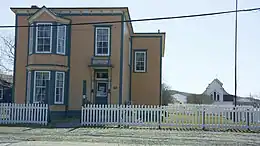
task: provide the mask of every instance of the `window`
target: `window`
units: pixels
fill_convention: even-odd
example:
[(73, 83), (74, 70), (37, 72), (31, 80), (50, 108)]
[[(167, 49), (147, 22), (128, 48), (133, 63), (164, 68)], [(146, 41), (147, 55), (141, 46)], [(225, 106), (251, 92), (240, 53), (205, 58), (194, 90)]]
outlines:
[(35, 25), (31, 24), (29, 30), (29, 54), (32, 54), (33, 46), (33, 44), (34, 32), (33, 33), (34, 27), (33, 26)]
[(63, 104), (64, 100), (64, 89), (65, 77), (65, 73), (63, 72), (56, 72), (55, 83), (55, 98), (54, 103), (57, 104)]
[(95, 41), (96, 39), (95, 46), (95, 55), (98, 56), (108, 56), (110, 51), (110, 28), (108, 27), (98, 27), (96, 28)]
[(220, 101), (220, 93), (219, 93), (215, 91), (212, 93), (211, 92), (211, 97), (213, 101)]
[(135, 64), (134, 71), (137, 72), (146, 72), (146, 51), (135, 51)]
[(48, 86), (47, 84), (50, 79), (50, 72), (48, 71), (35, 71), (34, 82), (34, 95), (33, 102), (36, 103), (45, 101), (47, 98), (47, 93), (46, 91)]
[(30, 98), (31, 84), (31, 72), (30, 70), (27, 74), (27, 91), (26, 102), (29, 103), (30, 103)]
[(131, 55), (132, 57), (131, 52), (132, 54), (131, 49), (131, 39), (129, 42), (129, 63), (127, 64), (131, 65)]
[(106, 81), (108, 78), (108, 72), (96, 72), (96, 79), (99, 80), (105, 79)]
[(51, 53), (52, 37), (52, 28), (51, 23), (38, 23), (36, 29), (36, 53)]
[(65, 54), (66, 42), (66, 26), (64, 25), (60, 25), (62, 26), (57, 26), (57, 54)]
[(4, 92), (3, 87), (0, 87), (0, 99), (3, 99), (4, 95)]

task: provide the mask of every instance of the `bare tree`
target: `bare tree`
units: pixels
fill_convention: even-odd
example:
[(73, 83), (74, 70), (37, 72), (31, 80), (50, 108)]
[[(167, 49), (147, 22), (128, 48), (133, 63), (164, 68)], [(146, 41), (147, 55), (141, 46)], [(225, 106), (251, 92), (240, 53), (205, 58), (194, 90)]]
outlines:
[(170, 91), (170, 87), (164, 83), (163, 85), (162, 83), (162, 94), (161, 92), (162, 96), (162, 105), (168, 105), (169, 103), (173, 103), (175, 101), (173, 97), (172, 98), (173, 93), (171, 89)]
[(15, 56), (14, 57), (15, 46), (14, 39), (11, 37), (4, 36), (0, 36), (0, 70), (3, 72), (12, 73), (13, 71), (14, 58)]

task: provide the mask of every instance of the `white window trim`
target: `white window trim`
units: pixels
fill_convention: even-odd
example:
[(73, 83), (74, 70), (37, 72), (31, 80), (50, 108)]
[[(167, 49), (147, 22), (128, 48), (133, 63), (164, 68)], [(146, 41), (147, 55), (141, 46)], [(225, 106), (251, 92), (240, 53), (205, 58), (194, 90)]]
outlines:
[[(36, 49), (35, 52), (38, 53), (51, 53), (52, 51), (52, 23), (36, 23), (36, 37), (35, 35), (36, 39), (35, 48)], [(42, 25), (43, 24), (51, 25), (50, 28), (51, 26), (50, 40), (50, 51), (38, 51), (38, 25)]]
[[(146, 61), (147, 56), (146, 58), (147, 52), (145, 51), (135, 51), (134, 62), (134, 71), (138, 73), (138, 72), (143, 73), (141, 72), (146, 72), (146, 68), (147, 60)], [(136, 54), (138, 53), (144, 53), (144, 70), (137, 70), (136, 66), (137, 68), (136, 64), (136, 60), (137, 62), (136, 58)]]
[(51, 77), (50, 71), (36, 71), (34, 73), (34, 88), (33, 86), (34, 90), (33, 99), (33, 103), (40, 103), (35, 101), (36, 87), (36, 75), (38, 72), (43, 73), (43, 72), (46, 73), (47, 72), (49, 75), (49, 79), (47, 80), (50, 80), (50, 75)]
[[(66, 29), (67, 29), (66, 25), (59, 25), (61, 26), (57, 26), (57, 38), (56, 49), (57, 47), (56, 53), (59, 54), (65, 55), (66, 51), (66, 45), (67, 37), (66, 39), (67, 35), (66, 32), (67, 34), (67, 30)], [(63, 47), (64, 51), (65, 52), (59, 52), (58, 49), (58, 44), (59, 38), (58, 37), (59, 31), (58, 27), (65, 27), (65, 32), (64, 35), (65, 33), (64, 42), (64, 47), (63, 45), (64, 49)]]
[(27, 76), (27, 88), (26, 86), (27, 90), (27, 94), (26, 97), (27, 101), (25, 102), (30, 103), (31, 98), (30, 100), (31, 94), (30, 95), (31, 90), (31, 86), (32, 88), (31, 83), (31, 71), (28, 71)]
[(0, 100), (1, 100), (5, 97), (3, 97), (4, 95), (4, 91), (3, 87), (0, 87), (1, 92), (0, 96)]
[[(64, 90), (65, 84), (65, 72), (56, 72), (55, 75), (55, 85), (54, 100), (54, 104), (64, 104), (64, 96), (65, 88)], [(56, 85), (57, 78), (57, 74), (59, 74), (59, 73), (63, 74), (63, 81), (62, 90), (63, 88), (62, 95), (62, 101), (61, 102), (57, 102), (56, 99), (56, 90), (57, 88), (56, 87), (57, 83)]]
[(33, 28), (34, 24), (31, 24), (29, 30), (29, 54), (32, 54), (33, 52), (33, 45), (34, 39), (33, 41), (34, 37), (34, 30), (33, 32), (34, 28), (34, 26)]
[[(96, 27), (95, 34), (95, 56), (109, 56), (110, 54), (110, 38), (111, 40), (110, 36), (111, 38), (110, 33), (111, 30), (110, 29), (112, 28), (108, 27)], [(108, 31), (108, 53), (106, 54), (98, 54), (97, 51), (97, 30), (99, 29), (107, 29)]]

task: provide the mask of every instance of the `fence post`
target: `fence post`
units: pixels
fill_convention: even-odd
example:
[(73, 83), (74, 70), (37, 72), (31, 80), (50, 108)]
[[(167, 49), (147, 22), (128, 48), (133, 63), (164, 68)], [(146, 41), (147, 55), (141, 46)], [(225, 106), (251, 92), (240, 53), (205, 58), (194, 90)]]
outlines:
[(202, 110), (202, 130), (205, 130), (205, 107), (203, 105)]
[(117, 112), (118, 116), (117, 114), (118, 127), (119, 129), (120, 127), (120, 123), (121, 119), (120, 121), (121, 118), (120, 113), (121, 115), (120, 109), (121, 111), (121, 104), (117, 104), (118, 107), (117, 110), (118, 108)]
[(236, 109), (237, 108), (233, 107), (233, 121), (235, 124), (236, 120), (236, 116), (235, 111), (236, 113)]
[[(162, 108), (160, 104), (159, 107), (159, 117), (158, 122), (159, 126), (158, 124), (158, 129), (161, 129), (161, 124), (162, 116), (161, 112), (162, 114)], [(146, 115), (145, 114), (145, 116), (146, 116)]]
[(247, 130), (250, 130), (249, 125), (250, 127), (250, 120), (249, 122), (250, 117), (249, 119), (250, 114), (249, 113), (249, 109), (247, 109), (247, 117), (246, 115), (247, 119), (246, 117), (247, 121)]

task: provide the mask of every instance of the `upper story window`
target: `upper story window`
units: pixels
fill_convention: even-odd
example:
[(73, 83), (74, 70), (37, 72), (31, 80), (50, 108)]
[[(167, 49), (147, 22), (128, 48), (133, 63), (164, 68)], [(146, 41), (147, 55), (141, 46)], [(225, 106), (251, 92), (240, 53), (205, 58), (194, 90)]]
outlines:
[(135, 51), (134, 64), (134, 71), (137, 72), (146, 72), (146, 62), (147, 56), (146, 58), (147, 52), (145, 51)]
[(36, 32), (36, 53), (51, 53), (52, 49), (52, 23), (37, 23)]
[(109, 56), (110, 54), (110, 27), (96, 27), (95, 42), (95, 56)]
[(33, 50), (33, 46), (34, 32), (33, 34), (34, 30), (33, 32), (34, 28), (33, 26), (35, 25), (31, 24), (29, 30), (29, 54), (32, 54)]
[(57, 54), (65, 54), (66, 42), (66, 26), (64, 25), (60, 25), (62, 26), (57, 26)]
[(129, 54), (128, 58), (129, 56), (128, 65), (131, 65), (131, 59), (132, 55), (131, 52), (132, 54), (131, 48), (132, 44), (131, 46), (131, 40), (129, 41), (129, 45), (128, 52), (129, 50), (128, 54), (129, 52), (128, 56)]

